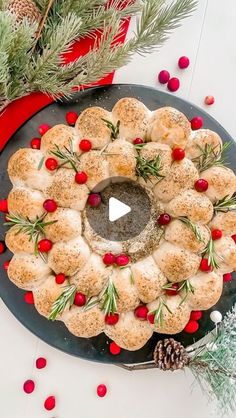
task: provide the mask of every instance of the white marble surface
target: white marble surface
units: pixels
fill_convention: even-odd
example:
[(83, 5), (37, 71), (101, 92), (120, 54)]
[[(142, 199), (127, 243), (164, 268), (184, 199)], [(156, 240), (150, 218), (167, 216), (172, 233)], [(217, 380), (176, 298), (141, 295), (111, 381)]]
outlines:
[[(160, 417), (203, 418), (217, 417), (198, 387), (192, 384), (194, 379), (189, 372), (163, 373), (155, 370), (131, 373), (115, 367), (91, 363), (68, 356), (46, 345), (31, 334), (15, 319), (1, 301), (0, 304), (0, 418), (7, 418), (122, 418)], [(203, 107), (216, 118), (232, 135), (236, 135), (234, 95), (236, 91), (236, 79), (235, 75), (236, 61), (236, 28), (235, 24), (236, 8), (235, 0), (224, 2), (220, 0), (199, 0), (199, 7), (193, 17), (184, 22), (183, 26), (175, 32), (161, 50), (145, 57), (135, 56), (130, 64), (116, 73), (115, 82), (141, 84), (160, 87), (156, 82), (156, 76), (160, 69), (167, 68), (174, 75), (181, 76), (181, 88), (176, 94)], [(57, 397), (57, 408), (50, 413), (43, 410), (43, 400), (52, 393)], [(35, 392), (30, 396), (25, 395), (21, 389), (23, 381), (33, 377), (37, 386)], [(192, 64), (187, 71), (179, 71), (176, 66), (177, 58), (182, 55), (189, 55)], [(38, 372), (34, 367), (34, 360), (39, 355), (48, 358), (48, 367)], [(96, 397), (96, 385), (104, 382), (108, 387), (108, 395), (103, 399)], [(207, 94), (213, 94), (216, 99), (215, 105), (207, 107), (202, 103)]]

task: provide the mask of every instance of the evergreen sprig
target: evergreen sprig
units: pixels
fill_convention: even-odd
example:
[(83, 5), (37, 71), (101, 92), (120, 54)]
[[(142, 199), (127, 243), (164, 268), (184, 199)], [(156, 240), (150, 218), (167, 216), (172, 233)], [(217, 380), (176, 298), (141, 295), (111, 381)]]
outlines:
[(214, 213), (222, 212), (235, 211), (236, 209), (236, 195), (231, 197), (230, 196), (226, 196), (218, 201), (213, 205), (214, 207)]
[(65, 286), (63, 291), (62, 293), (56, 300), (53, 304), (51, 309), (50, 314), (48, 319), (54, 321), (58, 316), (60, 314), (64, 311), (67, 305), (69, 304), (69, 308), (73, 305), (75, 297), (76, 291), (76, 287), (74, 284), (70, 284), (66, 286)]
[(197, 144), (197, 146), (199, 149), (201, 153), (199, 156), (191, 160), (195, 163), (195, 164), (199, 172), (200, 171), (201, 172), (213, 166), (219, 166), (224, 167), (225, 163), (226, 165), (226, 161), (225, 152), (227, 151), (231, 144), (231, 142), (225, 142), (221, 148), (219, 145), (213, 147), (211, 144), (205, 144), (204, 148)]
[(198, 225), (194, 223), (186, 217), (179, 217), (178, 219), (182, 222), (189, 227), (194, 234), (196, 238), (199, 242), (204, 242), (204, 240)]

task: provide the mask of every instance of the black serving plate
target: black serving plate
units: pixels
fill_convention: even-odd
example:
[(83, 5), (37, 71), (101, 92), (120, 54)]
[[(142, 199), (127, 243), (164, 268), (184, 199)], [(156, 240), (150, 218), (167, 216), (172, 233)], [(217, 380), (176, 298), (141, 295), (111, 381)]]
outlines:
[[(236, 145), (228, 133), (210, 116), (199, 108), (184, 100), (175, 96), (152, 88), (139, 85), (110, 85), (102, 87), (95, 87), (75, 94), (73, 100), (53, 103), (40, 111), (23, 125), (11, 139), (0, 155), (0, 198), (6, 198), (11, 187), (7, 172), (7, 164), (10, 156), (20, 147), (28, 147), (31, 138), (38, 135), (37, 128), (42, 123), (53, 125), (65, 122), (65, 115), (67, 111), (74, 110), (79, 113), (88, 106), (100, 106), (110, 111), (115, 104), (121, 97), (134, 97), (140, 100), (151, 110), (164, 106), (171, 106), (180, 110), (190, 119), (196, 115), (202, 116), (204, 120), (204, 127), (216, 131), (224, 141), (233, 141), (228, 157), (230, 166), (236, 170)], [(24, 301), (24, 292), (10, 282), (5, 271), (0, 268), (0, 296), (9, 309), (20, 322), (33, 333), (48, 344), (69, 354), (89, 360), (107, 363), (134, 363), (152, 360), (152, 352), (157, 341), (166, 336), (155, 333), (143, 348), (134, 352), (122, 350), (120, 356), (112, 356), (109, 352), (109, 340), (104, 334), (88, 339), (78, 338), (69, 333), (64, 324), (58, 321), (51, 322), (40, 316), (32, 305), (27, 305)], [(236, 279), (224, 285), (224, 290), (220, 301), (208, 311), (204, 311), (198, 332), (192, 335), (182, 332), (174, 337), (186, 346), (198, 340), (213, 329), (214, 325), (210, 319), (210, 312), (217, 309), (224, 315), (236, 303)], [(5, 229), (2, 216), (0, 220), (0, 240), (4, 239)], [(1, 258), (1, 264), (12, 257), (8, 250)]]

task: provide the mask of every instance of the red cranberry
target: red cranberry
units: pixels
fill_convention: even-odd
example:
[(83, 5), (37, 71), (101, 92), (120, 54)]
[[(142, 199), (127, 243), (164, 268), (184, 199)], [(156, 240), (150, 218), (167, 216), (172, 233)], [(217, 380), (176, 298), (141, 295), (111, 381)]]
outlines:
[(107, 265), (111, 265), (115, 263), (116, 259), (115, 255), (111, 253), (106, 253), (105, 255), (104, 253), (103, 260), (104, 264)]
[(104, 397), (106, 394), (107, 393), (107, 389), (106, 385), (102, 384), (101, 384), (97, 386), (97, 395), (100, 397)]
[(218, 229), (215, 229), (211, 231), (211, 234), (212, 240), (217, 240), (221, 238), (222, 238), (222, 231)]
[(66, 278), (65, 274), (61, 273), (60, 273), (55, 276), (55, 280), (56, 284), (63, 284), (65, 282)]
[(147, 320), (148, 310), (148, 309), (145, 305), (141, 305), (139, 306), (135, 309), (134, 314), (139, 320)]
[(160, 226), (168, 225), (169, 224), (171, 220), (171, 216), (169, 214), (165, 213), (164, 213), (159, 216), (157, 221)]
[(187, 56), (183, 56), (181, 57), (180, 57), (178, 61), (178, 65), (180, 69), (184, 69), (188, 67), (190, 63), (190, 61), (188, 57)]
[(41, 369), (45, 368), (47, 364), (47, 360), (45, 358), (41, 357), (37, 359), (36, 360), (36, 367), (37, 369)]
[(100, 194), (96, 193), (93, 193), (89, 195), (87, 200), (88, 204), (92, 207), (98, 207), (101, 203), (101, 198)]
[(121, 349), (115, 342), (111, 342), (109, 346), (109, 350), (112, 355), (119, 355), (121, 351)]
[(198, 322), (194, 320), (190, 320), (187, 324), (184, 329), (185, 332), (191, 334), (195, 333), (199, 328), (199, 326)]
[(8, 202), (5, 198), (4, 200), (0, 200), (0, 212), (7, 213), (8, 213)]
[(74, 126), (76, 122), (76, 121), (78, 118), (78, 114), (76, 112), (72, 111), (68, 112), (66, 114), (66, 120), (69, 125)]
[(141, 138), (136, 138), (133, 140), (133, 144), (136, 145), (144, 143), (143, 139)]
[(54, 200), (50, 199), (48, 199), (44, 201), (43, 206), (46, 211), (50, 213), (51, 213), (56, 211), (58, 206), (57, 207), (57, 203)]
[(3, 265), (3, 269), (7, 271), (10, 263), (10, 260), (8, 260), (4, 262)]
[(41, 144), (41, 139), (39, 138), (35, 138), (37, 137), (33, 138), (32, 139), (30, 143), (32, 149), (38, 149), (39, 151)]
[(197, 321), (201, 319), (202, 315), (202, 311), (198, 311), (200, 310), (196, 311), (192, 311), (190, 316), (190, 320)]
[(161, 70), (163, 71), (160, 71), (158, 75), (158, 79), (161, 84), (165, 84), (169, 81), (170, 77), (170, 73), (166, 70)]
[(202, 128), (203, 124), (203, 118), (199, 116), (194, 116), (196, 117), (192, 118), (191, 122), (190, 120), (192, 130), (197, 130), (201, 128)]
[(81, 172), (77, 172), (75, 175), (75, 179), (76, 183), (81, 184), (83, 184), (87, 182), (88, 177), (86, 173), (82, 171)]
[(148, 321), (152, 324), (154, 324), (155, 320), (155, 314), (153, 313), (149, 313), (147, 316)]
[(116, 265), (119, 266), (124, 266), (128, 264), (129, 264), (129, 262), (130, 260), (128, 255), (124, 254), (119, 254), (121, 255), (116, 256), (115, 261)]
[(92, 147), (92, 145), (90, 141), (86, 139), (82, 139), (79, 144), (79, 147), (81, 151), (86, 152), (90, 151)]
[(38, 242), (38, 251), (41, 252), (46, 252), (46, 253), (50, 251), (51, 250), (53, 245), (52, 241), (51, 241), (48, 239), (43, 239)]
[(214, 96), (210, 95), (208, 95), (207, 97), (206, 95), (204, 102), (206, 105), (210, 105), (214, 104), (215, 100)]
[(51, 129), (51, 126), (47, 124), (41, 124), (38, 129), (39, 134), (42, 136), (50, 129)]
[(32, 292), (33, 291), (29, 291), (25, 293), (24, 296), (24, 301), (28, 304), (34, 304), (34, 296)]
[(170, 78), (167, 85), (168, 89), (172, 92), (174, 92), (178, 90), (180, 86), (180, 82), (178, 78), (174, 77), (172, 78)]
[(4, 253), (6, 249), (6, 245), (5, 245), (4, 241), (0, 241), (0, 254)]
[(211, 265), (208, 264), (208, 260), (207, 258), (203, 258), (201, 261), (200, 266), (200, 270), (204, 272), (208, 272), (212, 271), (212, 269)]
[(25, 393), (30, 394), (34, 391), (35, 387), (35, 384), (33, 380), (29, 380), (25, 381), (23, 385), (23, 389)]
[(119, 320), (119, 314), (117, 313), (109, 313), (111, 314), (107, 314), (105, 317), (105, 321), (107, 325), (115, 325)]
[(74, 305), (78, 306), (80, 307), (85, 305), (86, 303), (86, 297), (83, 293), (79, 292), (78, 291), (75, 295), (74, 301)]
[(228, 282), (232, 280), (232, 274), (230, 273), (225, 273), (223, 276), (223, 280), (224, 282)]
[(232, 235), (231, 237), (234, 241), (236, 244), (236, 234)]
[(175, 148), (174, 150), (173, 148), (172, 155), (173, 160), (179, 161), (184, 159), (185, 157), (185, 151), (181, 148)]
[(196, 191), (202, 193), (200, 192), (205, 192), (208, 188), (208, 181), (204, 179), (199, 179), (195, 182), (194, 186)]
[(171, 287), (171, 288), (166, 289), (165, 292), (167, 295), (172, 296), (177, 295), (178, 293), (179, 286), (178, 283), (173, 283)]
[(56, 404), (56, 401), (54, 396), (50, 396), (45, 400), (44, 404), (44, 408), (49, 411), (54, 409)]
[(47, 158), (45, 162), (45, 164), (46, 168), (50, 171), (53, 171), (57, 169), (58, 165), (58, 163), (56, 159), (52, 158)]

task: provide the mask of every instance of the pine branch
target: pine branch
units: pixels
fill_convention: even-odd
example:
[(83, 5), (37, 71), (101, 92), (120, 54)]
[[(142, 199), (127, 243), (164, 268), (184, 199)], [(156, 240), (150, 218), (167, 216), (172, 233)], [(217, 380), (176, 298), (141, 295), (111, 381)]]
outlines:
[(236, 209), (236, 196), (228, 197), (230, 196), (225, 196), (225, 197), (216, 202), (213, 206), (214, 206), (214, 213), (222, 212), (235, 211)]
[(231, 142), (225, 142), (222, 147), (222, 148), (218, 145), (214, 147), (210, 144), (205, 144), (204, 148), (203, 148), (197, 144), (197, 146), (201, 152), (201, 154), (197, 157), (193, 159), (192, 160), (196, 166), (197, 170), (201, 172), (213, 166), (218, 166), (223, 167), (226, 163), (226, 158), (224, 154), (228, 149), (231, 145)]
[(204, 242), (204, 240), (198, 225), (189, 220), (188, 218), (184, 217), (179, 217), (178, 219), (182, 222), (189, 227), (194, 234), (196, 238), (199, 242)]
[(162, 168), (161, 163), (161, 158), (159, 154), (155, 159), (149, 160), (143, 157), (139, 154), (136, 157), (136, 173), (138, 177), (142, 177), (145, 181), (146, 182), (149, 180), (150, 176), (156, 177), (158, 179), (162, 179), (165, 177), (164, 176), (160, 174), (160, 172)]
[(76, 287), (73, 283), (72, 285), (68, 285), (64, 287), (64, 291), (62, 293), (56, 300), (53, 304), (51, 310), (50, 314), (48, 319), (54, 321), (57, 317), (60, 314), (64, 311), (68, 303), (70, 308), (73, 305), (76, 292)]

